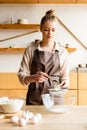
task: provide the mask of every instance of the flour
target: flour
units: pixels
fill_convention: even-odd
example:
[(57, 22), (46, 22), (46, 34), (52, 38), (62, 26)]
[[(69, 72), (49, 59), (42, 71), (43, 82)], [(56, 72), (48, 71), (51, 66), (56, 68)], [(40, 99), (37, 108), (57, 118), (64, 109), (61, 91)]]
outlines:
[(49, 111), (57, 113), (64, 113), (68, 111), (68, 105), (61, 105), (57, 106), (54, 106), (49, 109)]

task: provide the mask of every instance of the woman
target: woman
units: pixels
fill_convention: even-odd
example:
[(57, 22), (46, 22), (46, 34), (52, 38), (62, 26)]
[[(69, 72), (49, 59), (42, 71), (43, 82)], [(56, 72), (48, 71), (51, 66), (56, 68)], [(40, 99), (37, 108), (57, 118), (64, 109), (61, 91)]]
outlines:
[(56, 16), (54, 15), (54, 11), (52, 10), (48, 10), (50, 11), (47, 11), (45, 16), (42, 18), (40, 26), (40, 30), (42, 34), (42, 40), (37, 43), (39, 44), (33, 43), (28, 47), (27, 47), (23, 56), (23, 57), (20, 68), (18, 72), (18, 76), (21, 83), (25, 85), (28, 85), (28, 90), (27, 94), (26, 103), (28, 105), (38, 105), (42, 104), (41, 95), (41, 94), (46, 93), (48, 93), (48, 89), (54, 87), (53, 85), (53, 81), (60, 83), (60, 87), (63, 88), (68, 88), (69, 86), (69, 81), (68, 62), (68, 52), (62, 47), (58, 45), (55, 41), (56, 32), (58, 28), (58, 20)]

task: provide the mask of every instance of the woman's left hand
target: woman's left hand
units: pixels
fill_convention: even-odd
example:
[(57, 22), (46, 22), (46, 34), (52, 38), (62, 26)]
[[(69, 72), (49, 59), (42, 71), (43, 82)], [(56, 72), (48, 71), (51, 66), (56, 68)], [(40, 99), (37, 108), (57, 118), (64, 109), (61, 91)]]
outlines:
[(60, 86), (63, 90), (64, 89), (68, 88), (67, 83), (64, 81), (63, 80), (60, 84)]

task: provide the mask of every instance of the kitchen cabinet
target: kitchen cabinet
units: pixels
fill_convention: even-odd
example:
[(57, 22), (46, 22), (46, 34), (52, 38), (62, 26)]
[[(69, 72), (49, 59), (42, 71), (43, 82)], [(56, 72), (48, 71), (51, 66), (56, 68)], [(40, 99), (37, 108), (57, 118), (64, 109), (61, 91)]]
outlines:
[[(67, 96), (75, 96), (76, 99), (75, 104), (80, 105), (87, 105), (87, 99), (86, 101), (87, 97), (87, 68), (83, 69), (85, 70), (81, 69), (83, 70), (79, 69), (80, 70), (74, 70), (70, 72), (70, 86), (68, 91), (66, 95)], [(26, 97), (27, 89), (28, 89), (27, 86), (23, 86), (19, 81), (16, 73), (0, 73), (0, 97), (2, 96), (17, 97)]]
[[(87, 69), (84, 69), (84, 71), (80, 70), (78, 72), (76, 68), (75, 70), (71, 71), (70, 74), (70, 84), (69, 89), (66, 95), (67, 96), (75, 96), (76, 100), (75, 99), (75, 104), (80, 105), (87, 105), (87, 99), (86, 101), (87, 97)], [(26, 97), (27, 89), (28, 89), (27, 86), (23, 86), (19, 81), (16, 73), (0, 73), (0, 96), (18, 97)]]
[(21, 98), (22, 97), (26, 97), (27, 90), (27, 86), (23, 86), (19, 81), (16, 73), (0, 73), (0, 98), (1, 96), (16, 97)]
[(85, 68), (78, 68), (78, 72), (77, 70), (78, 76), (78, 98), (79, 96), (78, 100), (79, 98), (79, 104), (82, 105), (87, 105), (87, 99), (86, 101), (87, 97), (87, 68), (83, 67)]
[(79, 4), (83, 3), (87, 3), (87, 0), (77, 0), (76, 3), (81, 3)]
[[(21, 97), (26, 97), (27, 91), (28, 87), (27, 89), (27, 86), (24, 86), (20, 83), (16, 73), (0, 73), (0, 97), (3, 96), (16, 97), (20, 98)], [(77, 104), (77, 89), (76, 82), (77, 84), (76, 80), (75, 76), (76, 78), (76, 72), (70, 72), (70, 76), (71, 82), (69, 90), (66, 95), (67, 96), (75, 96), (76, 97), (76, 101), (75, 104)], [(74, 80), (74, 84), (73, 82)]]
[(79, 105), (78, 102), (78, 100), (77, 89), (76, 90), (70, 89), (69, 89), (67, 93), (66, 92), (65, 97), (69, 96), (68, 97), (74, 96), (75, 98), (75, 105)]
[(79, 99), (78, 103), (79, 101), (79, 105), (87, 105), (87, 90), (83, 89), (85, 90), (78, 90), (78, 95)]
[(4, 97), (7, 96), (5, 97), (16, 98), (26, 98), (26, 96), (27, 90), (25, 89), (15, 89), (17, 88), (13, 89), (14, 88), (10, 89), (6, 88), (8, 89), (0, 89), (0, 97)]
[(73, 70), (70, 72), (70, 84), (69, 89), (76, 90), (77, 90), (77, 74), (76, 70), (77, 69)]
[(78, 104), (78, 100), (77, 89), (77, 75), (76, 68), (74, 71), (73, 69), (70, 73), (70, 84), (69, 89), (66, 95), (67, 96), (75, 96), (75, 104)]
[(78, 76), (78, 88), (81, 90), (87, 90), (87, 68), (83, 67), (85, 68), (78, 68), (78, 72), (77, 70)]

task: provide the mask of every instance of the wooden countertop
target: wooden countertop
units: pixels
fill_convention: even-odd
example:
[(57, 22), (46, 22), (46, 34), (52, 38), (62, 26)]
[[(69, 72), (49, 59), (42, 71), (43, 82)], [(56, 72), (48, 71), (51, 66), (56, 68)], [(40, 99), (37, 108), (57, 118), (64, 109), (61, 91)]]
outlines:
[(0, 119), (0, 130), (87, 130), (87, 106), (74, 106), (73, 109), (66, 113), (60, 114), (52, 113), (47, 111), (44, 107), (45, 106), (26, 106), (22, 109), (26, 111), (28, 110), (34, 113), (34, 114), (39, 113), (42, 115), (42, 119), (37, 123), (39, 124), (29, 124), (29, 122), (26, 126), (22, 127), (21, 127), (17, 125), (13, 125), (11, 122), (10, 124), (10, 120), (9, 118), (7, 119)]

